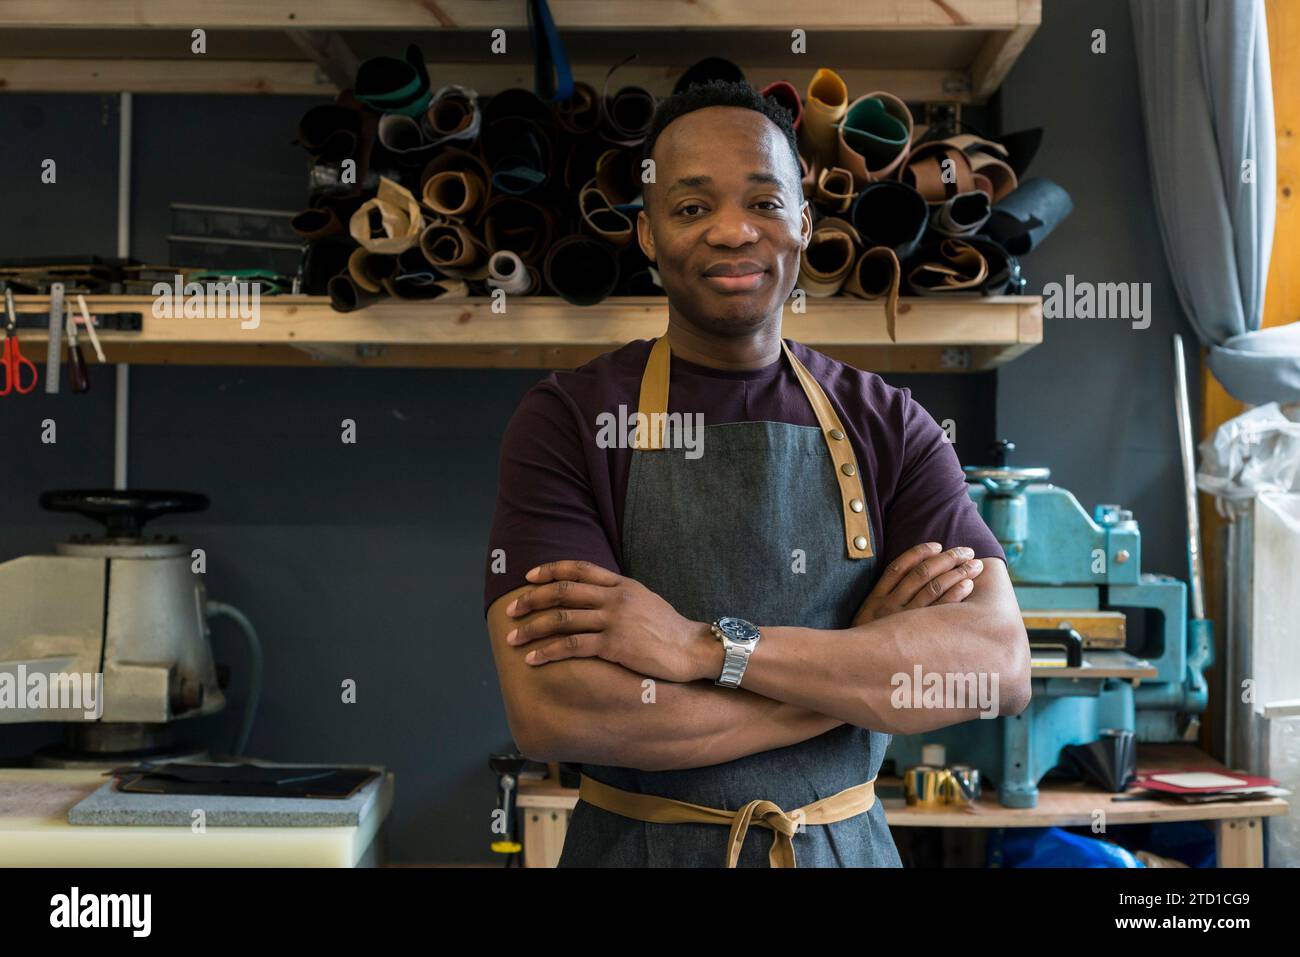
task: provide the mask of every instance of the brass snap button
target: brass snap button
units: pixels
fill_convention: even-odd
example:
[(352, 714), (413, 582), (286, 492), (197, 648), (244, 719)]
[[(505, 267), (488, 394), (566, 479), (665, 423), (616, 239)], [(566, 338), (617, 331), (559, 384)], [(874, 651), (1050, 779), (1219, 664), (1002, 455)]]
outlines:
[(856, 474), (855, 466), (851, 463), (846, 463), (841, 466), (841, 471), (847, 476), (852, 476)]
[(850, 503), (851, 510), (856, 513), (861, 513), (864, 509), (864, 503), (859, 499), (853, 499)]
[(831, 439), (836, 440), (843, 440), (845, 436), (843, 432), (836, 428), (832, 428), (828, 433)]
[(867, 547), (867, 541), (865, 537), (861, 536), (857, 536), (853, 541), (854, 546), (859, 550), (865, 550)]

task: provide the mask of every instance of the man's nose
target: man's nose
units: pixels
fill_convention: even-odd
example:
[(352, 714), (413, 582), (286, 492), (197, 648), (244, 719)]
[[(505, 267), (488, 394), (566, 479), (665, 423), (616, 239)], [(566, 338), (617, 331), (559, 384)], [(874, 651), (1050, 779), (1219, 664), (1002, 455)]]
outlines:
[(752, 220), (747, 209), (729, 204), (718, 210), (712, 220), (705, 238), (709, 244), (722, 247), (734, 248), (754, 243), (759, 239), (759, 232)]

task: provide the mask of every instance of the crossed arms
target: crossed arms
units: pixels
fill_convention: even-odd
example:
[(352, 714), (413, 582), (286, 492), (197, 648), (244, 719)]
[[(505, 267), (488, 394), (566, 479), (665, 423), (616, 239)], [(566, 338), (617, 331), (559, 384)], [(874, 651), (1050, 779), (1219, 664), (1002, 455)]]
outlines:
[(635, 581), (587, 562), (552, 562), (529, 572), (529, 584), (503, 595), (488, 610), (488, 626), (512, 734), (521, 750), (531, 758), (662, 770), (708, 766), (807, 740), (845, 723), (893, 734), (918, 733), (976, 718), (977, 707), (894, 708), (891, 676), (913, 672), (997, 674), (998, 714), (1020, 714), (1029, 701), (1029, 656), (1027, 639), (1005, 566), (998, 559), (975, 560), (968, 549), (941, 551), (935, 542), (911, 548), (888, 567), (848, 629), (828, 630), (759, 624), (763, 636), (748, 665), (742, 690), (721, 689), (711, 683), (722, 671), (722, 650), (705, 623), (683, 619), (664, 599)]

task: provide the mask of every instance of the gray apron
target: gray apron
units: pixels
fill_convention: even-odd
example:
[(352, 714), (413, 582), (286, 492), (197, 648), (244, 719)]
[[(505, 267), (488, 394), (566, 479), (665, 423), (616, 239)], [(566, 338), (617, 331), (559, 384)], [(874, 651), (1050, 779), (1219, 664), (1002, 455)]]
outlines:
[[(842, 486), (821, 428), (762, 421), (704, 426), (703, 455), (692, 461), (681, 448), (633, 450), (623, 520), (623, 572), (662, 596), (689, 620), (707, 621), (733, 614), (759, 624), (846, 629), (879, 576), (875, 557), (847, 557)], [(804, 742), (703, 768), (663, 772), (581, 764), (583, 774), (613, 787), (721, 809), (737, 809), (754, 799), (770, 800), (788, 812), (876, 778), (891, 737), (886, 734), (844, 725)], [(580, 800), (571, 816), (559, 865), (568, 866), (723, 867), (729, 828), (710, 824), (653, 824), (611, 813)], [(868, 812), (834, 824), (807, 825), (792, 838), (798, 867), (897, 867), (902, 866), (878, 799)], [(773, 834), (763, 827), (750, 827), (737, 866), (766, 868)], [(805, 553), (805, 572), (795, 572), (795, 549)], [(878, 554), (871, 529), (869, 556)], [(783, 348), (783, 355), (800, 370), (795, 357)]]

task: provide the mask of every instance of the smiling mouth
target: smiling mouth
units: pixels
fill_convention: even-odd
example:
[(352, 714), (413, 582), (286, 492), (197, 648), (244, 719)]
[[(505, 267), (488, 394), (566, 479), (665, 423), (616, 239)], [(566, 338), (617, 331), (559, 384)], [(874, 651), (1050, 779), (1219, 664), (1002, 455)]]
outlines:
[(731, 263), (718, 263), (705, 270), (703, 274), (705, 281), (717, 291), (728, 293), (752, 291), (763, 282), (768, 270), (756, 262), (744, 261)]

